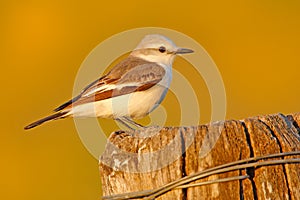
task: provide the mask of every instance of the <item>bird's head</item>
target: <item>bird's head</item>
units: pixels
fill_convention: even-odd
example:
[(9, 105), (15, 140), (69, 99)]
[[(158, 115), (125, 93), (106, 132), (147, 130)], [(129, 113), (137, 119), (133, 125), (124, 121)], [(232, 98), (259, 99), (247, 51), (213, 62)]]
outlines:
[(177, 47), (170, 39), (164, 36), (156, 34), (152, 34), (154, 35), (146, 35), (138, 45), (133, 51), (131, 55), (144, 59), (151, 62), (161, 63), (165, 65), (172, 65), (174, 59), (177, 54), (182, 54), (191, 53), (194, 51), (193, 50), (182, 48)]

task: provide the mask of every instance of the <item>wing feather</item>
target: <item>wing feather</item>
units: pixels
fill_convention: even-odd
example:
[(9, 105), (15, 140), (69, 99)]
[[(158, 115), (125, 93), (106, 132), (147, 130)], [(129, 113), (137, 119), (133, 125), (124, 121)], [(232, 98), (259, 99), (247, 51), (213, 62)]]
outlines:
[(146, 61), (138, 58), (134, 59), (129, 57), (131, 59), (126, 59), (122, 62), (114, 67), (108, 74), (96, 80), (83, 89), (79, 95), (55, 109), (55, 111), (59, 111), (64, 109), (68, 109), (74, 106), (77, 106), (83, 104), (102, 100), (131, 93), (137, 91), (143, 91), (148, 89), (152, 87), (158, 83), (162, 80), (165, 74), (164, 68), (157, 64)]

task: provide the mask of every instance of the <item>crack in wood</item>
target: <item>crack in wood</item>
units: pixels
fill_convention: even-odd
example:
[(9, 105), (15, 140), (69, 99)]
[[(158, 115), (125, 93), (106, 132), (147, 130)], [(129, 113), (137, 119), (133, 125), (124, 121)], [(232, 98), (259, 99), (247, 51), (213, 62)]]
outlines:
[[(244, 200), (244, 193), (243, 184), (243, 180), (241, 180), (243, 179), (239, 180), (239, 186), (240, 200)], [(244, 170), (239, 170), (239, 176), (242, 176), (243, 175), (242, 171)], [(241, 153), (239, 159), (243, 159), (241, 157)]]
[[(271, 134), (274, 138), (276, 138), (277, 143), (281, 153), (283, 152), (282, 147), (282, 146), (279, 139), (272, 128), (265, 122), (263, 120), (259, 119), (258, 119), (262, 124), (266, 126), (267, 130), (269, 130)], [(291, 200), (291, 193), (288, 180), (285, 164), (281, 164), (281, 165), (283, 169), (284, 178), (287, 186), (288, 193), (289, 195), (288, 194), (288, 199)], [(281, 114), (284, 118), (285, 116)], [(284, 159), (284, 157), (280, 157), (283, 159)]]
[[(181, 156), (182, 162), (182, 169), (181, 167), (182, 173), (182, 177), (183, 177), (187, 176), (186, 167), (186, 147), (184, 138), (183, 134), (182, 129), (179, 129), (181, 142), (182, 158)], [(183, 188), (182, 191), (182, 200), (186, 200), (187, 198), (187, 190), (188, 190), (187, 188)]]
[[(246, 168), (246, 174), (249, 175), (249, 179), (251, 183), (253, 195), (254, 200), (258, 200), (257, 191), (257, 190), (254, 179), (255, 174), (255, 170), (252, 166), (251, 168)], [(246, 138), (247, 143), (249, 148), (250, 153), (250, 157), (254, 157), (254, 153), (252, 144), (249, 132), (247, 127), (245, 123), (245, 122), (242, 121), (241, 123), (244, 130), (244, 131)]]

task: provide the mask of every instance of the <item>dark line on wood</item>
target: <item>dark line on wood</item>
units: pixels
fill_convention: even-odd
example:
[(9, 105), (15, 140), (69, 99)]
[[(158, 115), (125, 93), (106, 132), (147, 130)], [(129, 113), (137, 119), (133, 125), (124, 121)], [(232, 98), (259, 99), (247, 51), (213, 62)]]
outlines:
[[(244, 200), (244, 192), (243, 185), (243, 181), (241, 178), (239, 181), (239, 188), (240, 200)], [(239, 176), (242, 176), (243, 175), (242, 171), (244, 170), (239, 170)], [(242, 154), (240, 151), (239, 160), (243, 159), (242, 158)]]
[[(249, 175), (249, 179), (251, 183), (253, 195), (254, 200), (258, 200), (257, 191), (257, 189), (255, 183), (253, 179), (255, 175), (255, 168), (253, 167), (249, 168), (246, 168), (246, 174)], [(254, 153), (249, 132), (245, 124), (245, 122), (241, 122), (241, 123), (243, 127), (246, 138), (247, 143), (249, 148), (250, 153), (250, 157), (254, 157)]]
[[(184, 129), (186, 133), (186, 131), (184, 128), (180, 129), (179, 128), (180, 134), (181, 143), (182, 157), (182, 167), (181, 169), (182, 173), (182, 177), (183, 177), (187, 176), (186, 169), (186, 148), (185, 141), (182, 130), (183, 129)], [(183, 193), (182, 199), (185, 200), (187, 199), (187, 188), (183, 188), (182, 191), (182, 195)]]
[[(244, 195), (243, 184), (242, 180), (239, 180), (239, 188), (240, 200), (244, 200)], [(242, 170), (239, 170), (239, 176), (243, 175), (242, 174)]]
[[(279, 142), (277, 143), (279, 147), (280, 153), (282, 153), (283, 152), (282, 147), (280, 143), (280, 141), (273, 130), (272, 130), (270, 126), (260, 119), (258, 119), (259, 121), (260, 122), (266, 126), (267, 130), (269, 130), (272, 136), (276, 138), (276, 142), (277, 141)], [(289, 200), (291, 200), (291, 193), (288, 180), (287, 175), (286, 168), (284, 164), (281, 164), (283, 168), (283, 172), (285, 180), (285, 184), (286, 184), (288, 190), (288, 194)], [(284, 159), (284, 157), (280, 157), (283, 159)]]

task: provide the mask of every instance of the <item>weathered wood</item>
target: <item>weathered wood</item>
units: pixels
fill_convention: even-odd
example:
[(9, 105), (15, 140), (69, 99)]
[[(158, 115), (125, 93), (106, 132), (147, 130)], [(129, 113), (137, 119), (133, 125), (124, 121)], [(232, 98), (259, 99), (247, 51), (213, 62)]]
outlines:
[[(167, 151), (162, 151), (152, 155), (153, 156), (147, 156), (147, 152), (155, 152), (165, 147), (171, 142), (173, 143), (170, 150), (177, 151), (179, 156), (182, 155), (181, 137), (176, 133), (180, 132), (179, 128), (168, 129), (170, 128), (165, 128), (160, 131), (160, 134), (156, 134), (151, 137), (140, 138), (124, 132), (112, 134), (109, 139), (110, 143), (107, 144), (106, 150), (101, 157), (100, 169), (101, 173), (104, 195), (108, 195), (143, 190), (152, 189), (182, 177), (182, 173), (183, 159), (179, 157), (179, 159), (173, 157), (174, 162), (173, 162), (166, 166), (160, 167), (158, 163), (164, 163), (164, 161), (169, 159)], [(183, 197), (183, 193), (182, 190), (175, 190), (170, 192), (170, 196), (164, 196), (160, 199), (171, 199), (175, 196), (179, 198)]]
[[(145, 131), (132, 133), (128, 132), (116, 132), (111, 135), (105, 151), (100, 159), (100, 171), (104, 196), (154, 189), (181, 178), (224, 164), (248, 158), (283, 152), (300, 151), (300, 137), (299, 133), (300, 119), (300, 112), (292, 115), (285, 116), (281, 114), (254, 117), (243, 120), (233, 120), (208, 124), (195, 127), (165, 128), (159, 131), (153, 128)], [(244, 175), (249, 175), (247, 179), (231, 181), (181, 189), (175, 189), (161, 195), (156, 199), (283, 199), (300, 199), (300, 163), (293, 164), (289, 163), (256, 167), (249, 167), (224, 173), (219, 173), (190, 183), (194, 183)], [(299, 156), (288, 156), (284, 158), (299, 158)]]

